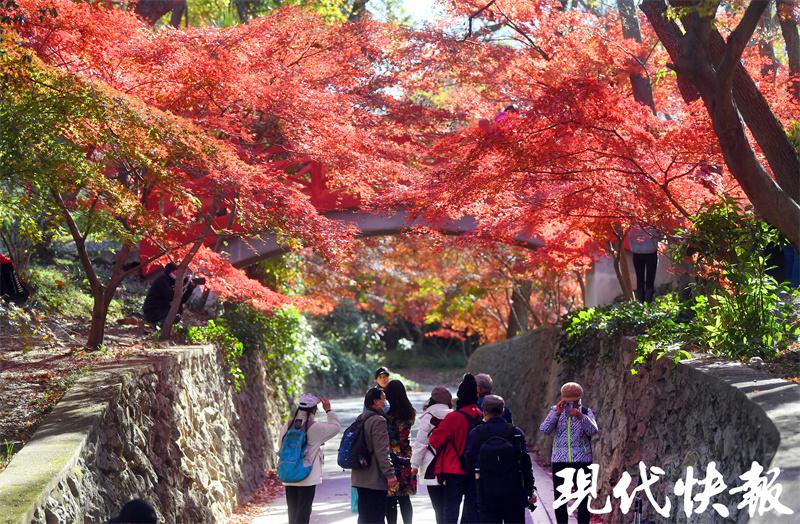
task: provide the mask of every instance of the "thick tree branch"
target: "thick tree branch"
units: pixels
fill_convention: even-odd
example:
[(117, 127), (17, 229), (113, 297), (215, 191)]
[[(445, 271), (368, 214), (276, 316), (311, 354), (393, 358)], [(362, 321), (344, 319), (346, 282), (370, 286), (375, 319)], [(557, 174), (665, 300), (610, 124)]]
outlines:
[(733, 81), (734, 75), (740, 63), (742, 54), (754, 33), (763, 14), (770, 1), (756, 0), (749, 4), (741, 21), (730, 35), (721, 61), (717, 73), (718, 79), (723, 89), (730, 89)]

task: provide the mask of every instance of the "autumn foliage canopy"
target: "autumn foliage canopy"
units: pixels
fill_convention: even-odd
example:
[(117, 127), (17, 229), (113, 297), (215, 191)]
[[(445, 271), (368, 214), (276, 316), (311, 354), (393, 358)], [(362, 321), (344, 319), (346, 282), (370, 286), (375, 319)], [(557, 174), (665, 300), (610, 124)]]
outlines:
[[(20, 161), (7, 154), (1, 169), (24, 174), (21, 180), (55, 202), (80, 238), (83, 217), (96, 216), (130, 248), (145, 241), (149, 263), (171, 258), (208, 275), (211, 289), (225, 299), (246, 300), (265, 310), (292, 300), (258, 283), (226, 261), (223, 246), (233, 236), (273, 232), (292, 249), (310, 248), (334, 266), (346, 259), (355, 231), (325, 217), (322, 211), (356, 206), (373, 212), (404, 208), (435, 222), (469, 215), (479, 220), (475, 240), (511, 242), (521, 233), (541, 239), (546, 247), (529, 254), (529, 268), (568, 273), (585, 269), (634, 222), (649, 223), (667, 231), (685, 222), (702, 206), (723, 194), (746, 198), (729, 169), (702, 100), (685, 98), (668, 54), (648, 25), (643, 23), (640, 41), (626, 37), (618, 14), (567, 9), (562, 1), (504, 0), (488, 3), (456, 0), (440, 26), (412, 29), (364, 17), (354, 22), (329, 22), (309, 11), (286, 7), (235, 27), (152, 28), (132, 13), (106, 4), (65, 0), (21, 0), (13, 22), (4, 27), (0, 63), (4, 86), (29, 127), (16, 130), (42, 146), (45, 137), (69, 146), (70, 158), (46, 158), (17, 144)], [(775, 114), (786, 123), (796, 112), (791, 71), (778, 60), (763, 68), (766, 59), (755, 46), (744, 51), (745, 67), (757, 79)], [(646, 78), (653, 101), (651, 107), (636, 102), (629, 78)], [(311, 168), (325, 176), (326, 208), (311, 198)], [(719, 17), (724, 32), (740, 18), (735, 5)], [(44, 128), (22, 115), (57, 114)], [(66, 166), (45, 177), (44, 164)]]

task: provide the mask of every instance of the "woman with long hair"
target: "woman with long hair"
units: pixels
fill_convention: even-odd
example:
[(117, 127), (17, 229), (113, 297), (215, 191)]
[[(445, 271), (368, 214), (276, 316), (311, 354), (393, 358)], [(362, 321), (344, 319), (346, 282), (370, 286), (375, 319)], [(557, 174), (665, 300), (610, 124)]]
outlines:
[(417, 480), (411, 465), (412, 449), (410, 443), (410, 431), (415, 422), (416, 412), (407, 396), (406, 390), (402, 382), (398, 380), (392, 380), (387, 385), (385, 391), (390, 408), (386, 415), (390, 440), (390, 451), (398, 481), (398, 485), (387, 493), (386, 518), (387, 524), (397, 524), (397, 507), (399, 504), (404, 524), (412, 524), (413, 511), (410, 496), (416, 494)]

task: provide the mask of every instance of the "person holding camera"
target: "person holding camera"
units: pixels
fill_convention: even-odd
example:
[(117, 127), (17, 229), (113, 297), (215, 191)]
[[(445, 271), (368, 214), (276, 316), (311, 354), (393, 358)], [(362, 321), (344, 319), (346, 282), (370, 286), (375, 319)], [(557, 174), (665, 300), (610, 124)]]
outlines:
[[(556, 474), (566, 468), (576, 468), (576, 476), (581, 470), (585, 474), (591, 475), (588, 467), (592, 462), (591, 436), (599, 432), (593, 411), (582, 405), (583, 388), (579, 383), (567, 382), (561, 388), (561, 399), (557, 404), (551, 407), (545, 419), (540, 426), (540, 431), (549, 435), (555, 431), (551, 458), (555, 499), (559, 497), (558, 489), (565, 480)], [(577, 518), (579, 524), (589, 524), (590, 516), (587, 497), (578, 505)], [(569, 516), (566, 503), (555, 510), (556, 521), (560, 524), (567, 524)]]
[(524, 432), (519, 428), (505, 421), (505, 402), (502, 397), (490, 394), (483, 397), (484, 423), (471, 430), (467, 442), (465, 461), (470, 470), (475, 472), (478, 508), (481, 523), (518, 524), (525, 522), (525, 509), (535, 510), (534, 479), (531, 460), (527, 452)]
[[(176, 271), (179, 267), (174, 263), (170, 262), (164, 267), (163, 272), (150, 286), (143, 305), (143, 314), (145, 321), (155, 326), (162, 325), (169, 312), (175, 289)], [(188, 300), (196, 287), (205, 284), (205, 279), (201, 277), (189, 277), (187, 274), (184, 278), (183, 292), (179, 314), (182, 310), (183, 306)], [(176, 322), (180, 320), (180, 314), (176, 318)]]

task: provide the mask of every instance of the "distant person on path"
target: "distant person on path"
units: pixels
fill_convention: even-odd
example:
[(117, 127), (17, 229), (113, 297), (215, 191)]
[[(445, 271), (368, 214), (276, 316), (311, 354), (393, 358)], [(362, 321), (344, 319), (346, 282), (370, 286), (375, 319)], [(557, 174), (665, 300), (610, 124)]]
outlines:
[(133, 499), (125, 504), (121, 509), (118, 515), (109, 520), (107, 524), (157, 524), (158, 520), (156, 512), (153, 506), (143, 499)]
[[(599, 432), (593, 411), (583, 406), (581, 402), (583, 388), (575, 382), (569, 382), (562, 385), (560, 402), (550, 408), (549, 412), (539, 429), (546, 434), (551, 434), (555, 431), (551, 458), (555, 499), (559, 498), (558, 489), (564, 479), (557, 476), (558, 472), (566, 468), (574, 468), (590, 475), (588, 467), (593, 462), (591, 443), (591, 436)], [(578, 505), (577, 516), (578, 524), (590, 524), (590, 515), (586, 498)], [(566, 524), (568, 520), (568, 512), (566, 504), (554, 510), (558, 524)]]
[(477, 385), (473, 375), (465, 374), (458, 388), (457, 395), (456, 411), (449, 413), (430, 435), (429, 442), (439, 456), (436, 461), (436, 473), (440, 478), (444, 486), (444, 522), (448, 524), (458, 523), (461, 503), (463, 498), (464, 508), (460, 523), (479, 523), (474, 476), (463, 462), (469, 432), (482, 421), (482, 413), (476, 404), (478, 400)]
[(398, 380), (392, 380), (387, 385), (385, 392), (386, 397), (390, 404), (390, 408), (386, 415), (390, 444), (390, 454), (398, 481), (398, 485), (387, 492), (386, 519), (387, 524), (397, 524), (397, 508), (399, 504), (404, 524), (412, 524), (413, 512), (410, 496), (416, 494), (417, 486), (417, 477), (411, 466), (412, 450), (410, 443), (410, 433), (416, 418), (416, 412), (407, 396), (406, 390), (402, 382)]
[[(143, 316), (148, 323), (158, 326), (162, 324), (168, 315), (175, 290), (175, 273), (178, 267), (175, 263), (170, 262), (164, 267), (163, 272), (151, 285), (146, 296), (143, 307)], [(180, 311), (196, 287), (205, 283), (205, 279), (201, 277), (190, 278), (185, 275)], [(180, 320), (180, 316), (176, 316), (176, 322)]]
[[(284, 482), (288, 509), (289, 524), (308, 524), (310, 519), (317, 485), (321, 484), (324, 458), (324, 453), (321, 449), (325, 442), (337, 435), (341, 427), (341, 423), (337, 414), (332, 410), (330, 401), (324, 397), (319, 398), (312, 394), (306, 393), (300, 397), (299, 405), (294, 415), (283, 427), (280, 439), (282, 443), (288, 431), (293, 428), (305, 431), (306, 435), (306, 443), (303, 455), (303, 465), (312, 469), (305, 479), (295, 482)], [(326, 415), (326, 422), (316, 420), (317, 406), (321, 402)]]
[(535, 503), (534, 490), (534, 480), (531, 461), (527, 451), (524, 432), (504, 419), (504, 399), (495, 395), (486, 395), (483, 402), (484, 424), (478, 426), (471, 431), (467, 442), (466, 461), (476, 474), (480, 523), (525, 523), (525, 508)]
[(379, 367), (375, 372), (374, 376), (375, 380), (375, 384), (380, 388), (385, 390), (387, 386), (390, 381), (390, 375), (388, 371), (385, 367)]
[[(482, 373), (475, 376), (478, 389), (478, 399), (477, 406), (483, 411), (483, 402), (485, 397), (492, 394), (493, 388), (493, 380), (489, 374)], [(506, 422), (513, 425), (513, 419), (511, 411), (504, 402), (504, 408), (503, 417)]]
[(632, 254), (637, 283), (636, 290), (636, 298), (641, 302), (652, 302), (655, 289), (655, 279), (658, 262), (658, 242), (661, 234), (653, 227), (635, 224), (628, 230), (628, 240)]
[(386, 420), (383, 415), (383, 410), (385, 402), (385, 393), (381, 388), (373, 387), (366, 392), (364, 403), (364, 410), (359, 417), (363, 422), (364, 433), (369, 457), (369, 467), (362, 469), (353, 469), (351, 473), (351, 485), (357, 488), (358, 496), (358, 524), (376, 524), (384, 522), (388, 491), (397, 489), (398, 481), (390, 459), (390, 442)]
[(420, 417), (416, 437), (413, 444), (411, 462), (414, 474), (418, 475), (419, 483), (426, 485), (433, 509), (435, 513), (437, 524), (444, 524), (444, 486), (440, 485), (434, 471), (435, 467), (432, 463), (437, 455), (429, 445), (429, 438), (431, 433), (452, 410), (452, 396), (447, 387), (437, 386), (432, 391), (430, 399), (423, 406), (424, 411)]

